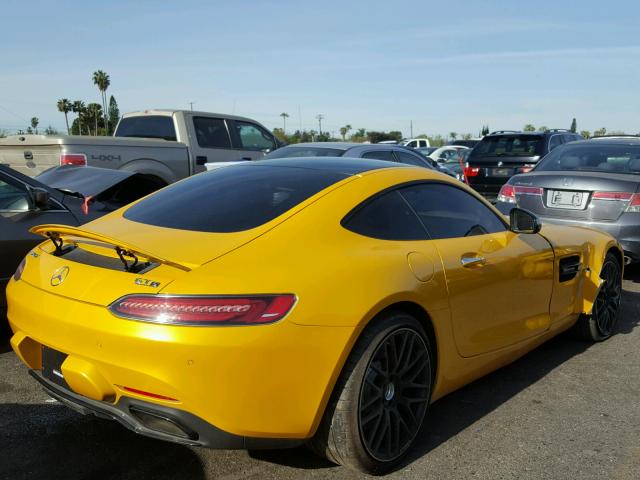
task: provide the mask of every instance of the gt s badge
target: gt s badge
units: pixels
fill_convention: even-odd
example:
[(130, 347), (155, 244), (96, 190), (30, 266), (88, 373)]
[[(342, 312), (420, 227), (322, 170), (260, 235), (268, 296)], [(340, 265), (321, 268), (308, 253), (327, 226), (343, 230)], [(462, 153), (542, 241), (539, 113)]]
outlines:
[(52, 286), (57, 286), (64, 282), (64, 281), (68, 275), (69, 271), (69, 267), (68, 266), (64, 266), (55, 270), (50, 280), (51, 287)]
[(136, 278), (135, 280), (135, 284), (137, 285), (150, 287), (152, 288), (156, 288), (160, 286), (160, 282), (154, 281), (148, 279), (140, 278)]

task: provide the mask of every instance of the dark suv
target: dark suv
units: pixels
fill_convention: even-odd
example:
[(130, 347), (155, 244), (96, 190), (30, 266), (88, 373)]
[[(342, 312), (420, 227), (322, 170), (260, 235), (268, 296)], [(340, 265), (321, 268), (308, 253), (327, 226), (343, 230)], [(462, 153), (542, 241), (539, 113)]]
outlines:
[(584, 139), (580, 135), (567, 130), (555, 129), (542, 132), (496, 131), (486, 136), (475, 146), (467, 159), (465, 174), (470, 186), (490, 200), (495, 201), (501, 188), (513, 175), (530, 171), (537, 163), (543, 157), (553, 149), (565, 143)]

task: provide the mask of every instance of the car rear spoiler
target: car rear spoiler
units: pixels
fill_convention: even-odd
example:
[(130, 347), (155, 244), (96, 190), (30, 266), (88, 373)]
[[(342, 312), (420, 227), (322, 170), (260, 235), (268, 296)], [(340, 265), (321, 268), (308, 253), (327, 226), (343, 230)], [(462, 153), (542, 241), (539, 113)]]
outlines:
[[(154, 254), (123, 241), (114, 239), (105, 235), (100, 234), (65, 225), (53, 224), (44, 224), (30, 228), (30, 232), (50, 239), (54, 244), (57, 250), (61, 249), (62, 245), (63, 239), (73, 240), (74, 244), (85, 240), (86, 244), (96, 242), (110, 246), (114, 248), (122, 260), (124, 256), (133, 257), (137, 259), (136, 254), (141, 256), (151, 261), (171, 266), (187, 272), (192, 270), (192, 267), (181, 263), (175, 262)], [(86, 240), (90, 240), (94, 242), (86, 242)]]

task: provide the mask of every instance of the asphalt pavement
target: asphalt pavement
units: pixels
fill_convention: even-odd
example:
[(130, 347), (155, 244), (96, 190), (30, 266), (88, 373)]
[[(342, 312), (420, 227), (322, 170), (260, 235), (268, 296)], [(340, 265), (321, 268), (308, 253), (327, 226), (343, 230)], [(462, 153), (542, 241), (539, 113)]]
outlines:
[[(403, 468), (387, 477), (409, 479), (593, 479), (638, 480), (640, 473), (640, 268), (629, 269), (625, 275), (623, 305), (616, 335), (604, 343), (590, 345), (563, 335), (540, 347), (513, 364), (483, 378), (433, 404), (427, 421)], [(180, 446), (137, 436), (114, 422), (77, 414), (49, 398), (27, 374), (27, 370), (10, 350), (5, 334), (0, 343), (0, 479), (227, 479), (362, 478), (358, 474), (320, 459), (304, 448), (278, 451), (218, 451)]]

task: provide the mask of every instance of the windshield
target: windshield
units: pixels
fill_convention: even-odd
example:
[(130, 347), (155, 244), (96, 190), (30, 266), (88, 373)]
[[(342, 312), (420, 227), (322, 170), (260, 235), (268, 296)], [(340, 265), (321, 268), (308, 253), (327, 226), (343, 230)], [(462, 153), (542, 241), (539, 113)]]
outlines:
[(542, 155), (543, 147), (544, 137), (539, 135), (521, 135), (516, 134), (512, 135), (497, 135), (485, 137), (473, 150), (471, 157), (481, 157), (518, 156), (528, 157)]
[(574, 145), (570, 144), (557, 148), (549, 154), (536, 166), (535, 171), (577, 171), (623, 173), (640, 174), (640, 144), (632, 145), (604, 144), (600, 142), (594, 143), (583, 143)]
[(173, 118), (169, 116), (162, 116), (145, 115), (141, 116), (135, 116), (122, 118), (113, 136), (120, 137), (154, 138), (172, 141), (177, 140)]
[(287, 146), (274, 151), (264, 157), (266, 159), (274, 159), (298, 157), (339, 157), (344, 154), (345, 150), (341, 149), (310, 146)]

